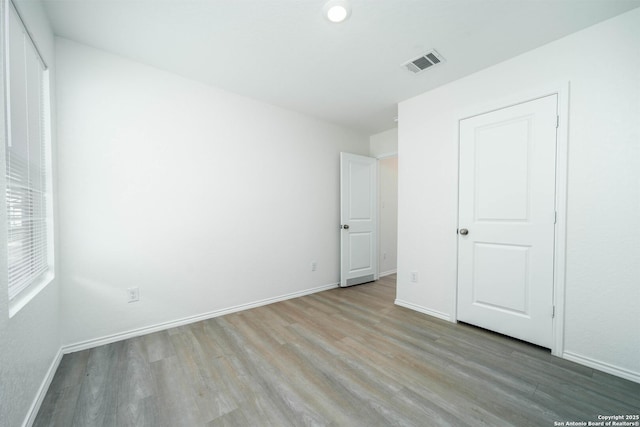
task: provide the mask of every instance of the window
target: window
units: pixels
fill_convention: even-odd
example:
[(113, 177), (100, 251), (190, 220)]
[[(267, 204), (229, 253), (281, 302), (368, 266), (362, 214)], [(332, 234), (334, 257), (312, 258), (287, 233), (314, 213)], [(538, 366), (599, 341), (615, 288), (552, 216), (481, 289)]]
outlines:
[(7, 241), (8, 291), (10, 303), (10, 314), (17, 312), (33, 295), (53, 279), (53, 263), (50, 155), (48, 72), (46, 65), (14, 5), (10, 2), (6, 18), (8, 23), (5, 35), (6, 107), (7, 130), (5, 152), (6, 171), (5, 180), (5, 195), (7, 215)]

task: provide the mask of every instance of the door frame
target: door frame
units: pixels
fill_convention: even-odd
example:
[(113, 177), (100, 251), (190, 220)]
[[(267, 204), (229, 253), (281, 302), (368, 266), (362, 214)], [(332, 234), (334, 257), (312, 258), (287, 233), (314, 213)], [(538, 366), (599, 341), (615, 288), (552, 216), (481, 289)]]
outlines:
[[(557, 112), (559, 119), (557, 131), (556, 154), (556, 209), (557, 215), (555, 227), (554, 258), (554, 277), (552, 302), (554, 307), (554, 316), (552, 320), (552, 343), (551, 354), (562, 358), (564, 351), (565, 288), (566, 276), (566, 229), (567, 207), (568, 157), (568, 133), (570, 81), (535, 88), (531, 90), (517, 93), (511, 96), (494, 99), (459, 110), (455, 116), (454, 126), (455, 144), (457, 148), (458, 166), (456, 216), (459, 215), (460, 182), (459, 178), (460, 168), (459, 162), (460, 150), (460, 122), (465, 119), (527, 102), (547, 96), (556, 94), (558, 98)], [(456, 283), (454, 294), (452, 312), (452, 321), (457, 323), (458, 279), (458, 249), (457, 229), (456, 234)], [(455, 224), (459, 226), (459, 216)]]

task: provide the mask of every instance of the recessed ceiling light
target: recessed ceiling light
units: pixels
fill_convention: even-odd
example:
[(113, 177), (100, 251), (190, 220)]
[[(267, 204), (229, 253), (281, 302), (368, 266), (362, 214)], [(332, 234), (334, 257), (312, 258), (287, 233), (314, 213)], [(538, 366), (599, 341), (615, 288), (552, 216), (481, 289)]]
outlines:
[(348, 18), (351, 12), (351, 8), (347, 0), (330, 0), (324, 4), (323, 10), (325, 15), (328, 20), (334, 23), (338, 23), (342, 22)]

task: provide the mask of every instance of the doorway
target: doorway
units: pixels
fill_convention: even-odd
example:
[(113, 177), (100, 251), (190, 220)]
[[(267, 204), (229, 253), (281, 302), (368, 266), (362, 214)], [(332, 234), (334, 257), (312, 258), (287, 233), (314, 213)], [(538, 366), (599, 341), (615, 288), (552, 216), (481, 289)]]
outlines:
[(379, 258), (378, 262), (379, 276), (382, 277), (393, 274), (397, 272), (397, 232), (398, 210), (398, 156), (395, 154), (378, 158), (379, 182), (378, 180), (379, 202)]
[(556, 203), (558, 104), (558, 94), (546, 96), (470, 117), (459, 121), (459, 189), (457, 319), (469, 323), (548, 348), (554, 348), (554, 284), (557, 210)]

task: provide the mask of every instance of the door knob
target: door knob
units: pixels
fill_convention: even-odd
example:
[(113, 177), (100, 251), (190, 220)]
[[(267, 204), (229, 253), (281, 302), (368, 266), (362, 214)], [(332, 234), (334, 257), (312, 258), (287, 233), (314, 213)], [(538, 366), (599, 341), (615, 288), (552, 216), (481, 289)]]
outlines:
[(349, 229), (350, 228), (348, 224), (346, 224), (341, 227), (344, 229)]
[(469, 231), (467, 230), (469, 229), (464, 228), (460, 229), (459, 233), (464, 236), (468, 235)]

